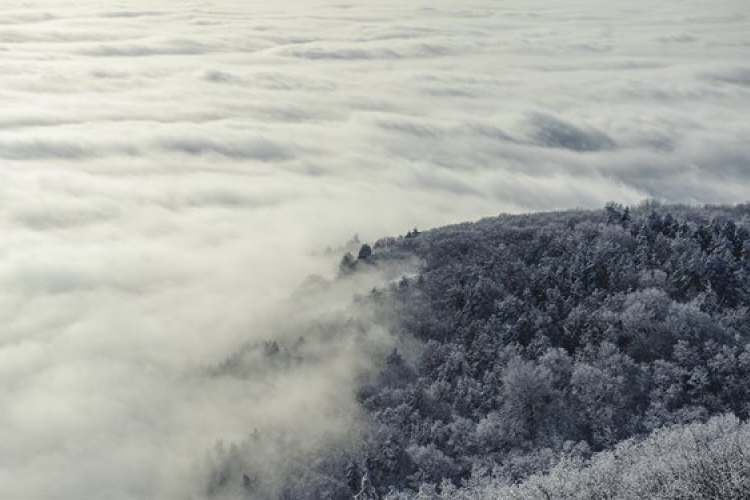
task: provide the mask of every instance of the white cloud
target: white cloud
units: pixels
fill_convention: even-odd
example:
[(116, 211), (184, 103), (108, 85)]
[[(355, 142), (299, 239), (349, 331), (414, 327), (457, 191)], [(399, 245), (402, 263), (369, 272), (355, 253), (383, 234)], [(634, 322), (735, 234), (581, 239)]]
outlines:
[[(357, 416), (348, 393), (353, 376), (367, 369), (369, 345), (322, 341), (328, 362), (274, 375), (270, 383), (207, 377), (206, 372), (248, 342), (282, 335), (276, 323), (262, 319), (310, 273), (332, 274), (337, 259), (311, 256), (319, 249), (345, 241), (356, 231), (365, 239), (510, 211), (600, 206), (611, 199), (630, 203), (651, 196), (674, 202), (746, 202), (750, 188), (750, 112), (748, 6), (741, 0), (630, 1), (472, 0), (339, 2), (215, 0), (200, 2), (135, 0), (110, 6), (91, 0), (11, 0), (0, 16), (0, 341), (0, 497), (60, 498), (185, 496), (177, 485), (218, 438), (237, 441), (255, 428), (277, 424), (291, 430), (301, 414), (318, 426), (335, 414), (343, 429), (356, 426)], [(327, 311), (347, 301), (343, 296), (316, 305)], [(372, 332), (375, 346), (385, 342), (383, 332)]]

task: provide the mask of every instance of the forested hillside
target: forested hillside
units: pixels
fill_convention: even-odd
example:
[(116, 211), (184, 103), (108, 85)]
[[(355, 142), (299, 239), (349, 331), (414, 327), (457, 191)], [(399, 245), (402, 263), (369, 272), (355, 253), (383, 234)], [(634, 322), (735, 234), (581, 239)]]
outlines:
[[(690, 208), (647, 203), (631, 208), (612, 204), (602, 210), (504, 216), (381, 240), (342, 258), (338, 283), (398, 262), (417, 258), (414, 270), (358, 299), (357, 307), (369, 310), (368, 319), (390, 328), (398, 347), (384, 357), (378, 373), (362, 381), (355, 396), (368, 421), (366, 435), (356, 445), (331, 445), (323, 455), (301, 457), (295, 477), (273, 492), (261, 488), (262, 481), (242, 454), (261, 453), (263, 437), (217, 456), (208, 493), (219, 495), (229, 492), (255, 498), (382, 498), (644, 498), (747, 498), (750, 485), (750, 441), (744, 421), (750, 411), (750, 206)], [(275, 346), (265, 355), (294, 357), (297, 346)], [(635, 489), (633, 476), (644, 477), (645, 489)]]

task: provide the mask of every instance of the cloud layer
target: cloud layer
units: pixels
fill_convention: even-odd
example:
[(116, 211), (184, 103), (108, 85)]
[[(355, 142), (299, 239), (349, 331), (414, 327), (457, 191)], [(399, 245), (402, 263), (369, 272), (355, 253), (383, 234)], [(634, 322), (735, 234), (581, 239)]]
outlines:
[[(185, 496), (177, 486), (216, 439), (240, 440), (251, 430), (302, 412), (321, 422), (337, 411), (353, 427), (357, 417), (341, 398), (351, 377), (367, 369), (366, 356), (347, 343), (330, 348), (327, 366), (279, 376), (272, 385), (205, 377), (205, 367), (221, 363), (247, 341), (274, 338), (276, 327), (258, 321), (310, 273), (332, 274), (336, 259), (316, 257), (315, 250), (338, 244), (358, 231), (364, 239), (499, 213), (601, 205), (611, 200), (629, 203), (653, 196), (670, 202), (725, 203), (747, 201), (750, 186), (750, 6), (742, 0), (645, 2), (519, 0), (341, 1), (135, 0), (126, 2), (10, 1), (0, 12), (0, 321), (0, 497), (67, 498)], [(302, 379), (311, 383), (306, 396), (298, 391)]]

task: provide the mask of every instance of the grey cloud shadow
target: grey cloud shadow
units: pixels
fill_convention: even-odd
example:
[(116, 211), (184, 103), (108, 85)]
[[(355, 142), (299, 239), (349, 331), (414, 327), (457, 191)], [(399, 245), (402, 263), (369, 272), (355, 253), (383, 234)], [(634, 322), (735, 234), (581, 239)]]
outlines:
[(11, 13), (0, 15), (0, 25), (27, 24), (40, 23), (57, 20), (58, 17), (48, 12), (23, 12), (15, 14)]
[(84, 160), (114, 154), (129, 156), (136, 156), (141, 153), (140, 149), (135, 145), (124, 142), (120, 143), (114, 142), (99, 143), (84, 140), (54, 139), (43, 137), (32, 139), (8, 140), (0, 140), (0, 158), (20, 161), (50, 159), (67, 160)]
[(382, 119), (377, 121), (378, 127), (389, 132), (393, 132), (402, 134), (406, 134), (425, 139), (434, 139), (444, 136), (444, 131), (440, 127), (427, 123), (414, 120), (398, 119)]
[(222, 191), (218, 190), (190, 195), (185, 200), (187, 206), (195, 208), (215, 207), (233, 209), (243, 208), (248, 209), (268, 208), (283, 204), (291, 198), (287, 195), (274, 197), (268, 196), (261, 197), (243, 194), (226, 190)]
[(265, 162), (280, 161), (291, 159), (295, 156), (294, 151), (291, 147), (266, 139), (253, 139), (243, 140), (225, 141), (194, 137), (161, 138), (157, 143), (162, 150), (190, 155), (200, 156), (213, 154), (235, 159), (252, 159)]
[(338, 88), (337, 84), (332, 81), (306, 75), (283, 73), (266, 72), (254, 73), (250, 75), (242, 75), (229, 71), (217, 69), (209, 69), (204, 72), (202, 79), (217, 85), (233, 85), (250, 88), (256, 88), (274, 91), (332, 92)]
[(707, 73), (701, 75), (703, 79), (709, 81), (735, 85), (745, 87), (750, 87), (750, 68), (736, 68), (719, 72)]
[(113, 221), (118, 218), (120, 214), (118, 210), (108, 209), (95, 210), (89, 209), (74, 210), (62, 207), (58, 207), (53, 210), (47, 209), (37, 208), (16, 213), (12, 217), (15, 222), (32, 230), (41, 231), (58, 230), (77, 229), (81, 227)]
[(216, 70), (207, 70), (203, 78), (207, 81), (215, 83), (231, 83), (237, 81), (235, 77), (230, 73), (222, 71)]
[(617, 143), (605, 133), (593, 127), (588, 126), (576, 125), (547, 113), (533, 112), (526, 118), (525, 125), (528, 129), (529, 138), (533, 143), (544, 147), (565, 149), (578, 152), (591, 152), (612, 150), (617, 147)]
[(403, 56), (398, 52), (392, 49), (366, 49), (346, 47), (329, 48), (317, 47), (290, 50), (285, 53), (292, 57), (314, 60), (360, 60), (383, 59), (401, 59)]
[(454, 49), (444, 45), (429, 43), (420, 43), (397, 48), (383, 47), (367, 47), (349, 46), (331, 47), (315, 46), (282, 50), (281, 54), (292, 57), (313, 60), (385, 60), (418, 59), (441, 57), (454, 53)]
[(84, 55), (96, 57), (139, 57), (173, 55), (197, 55), (215, 51), (219, 48), (186, 40), (182, 40), (166, 44), (162, 43), (156, 44), (141, 43), (103, 44), (82, 49), (80, 53)]
[(83, 144), (67, 141), (55, 140), (37, 139), (35, 140), (7, 141), (0, 142), (0, 158), (12, 160), (23, 160), (57, 158), (60, 159), (83, 159), (97, 156), (99, 154), (95, 150)]
[(129, 18), (150, 17), (163, 16), (171, 14), (167, 11), (131, 11), (124, 10), (120, 11), (111, 11), (103, 12), (98, 16), (105, 18)]
[(0, 43), (16, 44), (49, 43), (68, 43), (75, 44), (83, 42), (101, 42), (111, 40), (127, 40), (132, 38), (126, 34), (114, 34), (96, 31), (92, 32), (80, 31), (76, 32), (54, 31), (43, 31), (35, 32), (18, 28), (0, 30)]

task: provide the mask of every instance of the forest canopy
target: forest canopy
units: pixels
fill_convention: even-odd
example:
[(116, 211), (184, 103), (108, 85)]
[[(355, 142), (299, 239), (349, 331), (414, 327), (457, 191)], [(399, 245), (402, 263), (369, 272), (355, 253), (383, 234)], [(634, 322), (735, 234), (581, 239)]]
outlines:
[[(398, 262), (418, 262), (413, 270), (357, 299), (356, 307), (370, 310), (368, 320), (382, 323), (396, 339), (396, 348), (383, 357), (376, 374), (363, 380), (356, 391), (357, 403), (366, 416), (367, 432), (355, 446), (332, 445), (315, 456), (299, 457), (296, 475), (274, 490), (263, 489), (263, 479), (241, 455), (263, 450), (264, 437), (255, 437), (254, 444), (217, 455), (208, 492), (217, 496), (241, 494), (251, 498), (529, 498), (727, 498), (746, 498), (750, 491), (750, 441), (746, 421), (750, 405), (750, 205), (697, 207), (665, 206), (648, 201), (634, 208), (611, 203), (601, 210), (508, 215), (426, 231), (410, 230), (405, 237), (384, 238), (343, 257), (338, 283)], [(296, 347), (274, 345), (265, 355), (279, 356), (279, 350), (293, 354)], [(634, 475), (643, 478), (646, 490), (635, 488)]]

